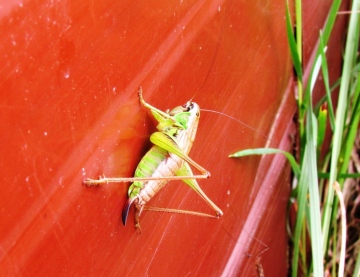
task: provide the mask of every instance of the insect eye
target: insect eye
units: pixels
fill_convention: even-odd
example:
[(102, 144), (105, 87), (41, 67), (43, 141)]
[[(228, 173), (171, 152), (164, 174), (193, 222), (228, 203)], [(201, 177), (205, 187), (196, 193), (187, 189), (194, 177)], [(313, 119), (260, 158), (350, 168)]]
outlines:
[(193, 107), (193, 103), (189, 101), (189, 103), (188, 101), (185, 105), (181, 106), (186, 109), (187, 112), (191, 110)]

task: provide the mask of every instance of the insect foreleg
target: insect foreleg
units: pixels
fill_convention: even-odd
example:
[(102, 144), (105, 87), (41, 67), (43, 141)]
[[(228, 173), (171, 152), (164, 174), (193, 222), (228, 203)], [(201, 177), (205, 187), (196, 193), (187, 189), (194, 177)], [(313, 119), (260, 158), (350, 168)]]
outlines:
[(174, 122), (174, 119), (168, 114), (147, 103), (143, 98), (142, 93), (142, 87), (140, 87), (138, 92), (139, 98), (140, 101), (142, 105), (150, 110), (156, 119), (157, 121), (161, 121), (161, 117), (164, 118), (169, 119)]

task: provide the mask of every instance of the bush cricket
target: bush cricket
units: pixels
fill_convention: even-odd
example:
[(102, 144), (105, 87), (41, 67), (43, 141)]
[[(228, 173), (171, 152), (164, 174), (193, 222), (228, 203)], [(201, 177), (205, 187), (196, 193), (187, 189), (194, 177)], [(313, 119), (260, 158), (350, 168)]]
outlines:
[[(132, 182), (128, 191), (128, 199), (122, 211), (122, 221), (125, 226), (130, 208), (134, 202), (135, 208), (135, 228), (141, 233), (139, 220), (141, 213), (145, 210), (149, 211), (168, 212), (214, 218), (219, 218), (224, 214), (206, 195), (197, 183), (196, 179), (205, 179), (210, 177), (210, 173), (205, 169), (190, 158), (188, 154), (191, 148), (195, 138), (200, 115), (200, 110), (199, 105), (191, 101), (181, 106), (178, 106), (169, 111), (164, 112), (156, 108), (145, 102), (142, 96), (141, 86), (138, 91), (140, 103), (151, 112), (158, 123), (157, 127), (158, 131), (154, 133), (150, 136), (150, 141), (154, 144), (150, 150), (146, 153), (139, 163), (135, 171), (134, 177), (128, 178), (108, 178), (104, 176), (97, 179), (85, 179), (84, 182), (87, 186), (94, 186), (112, 182)], [(213, 209), (214, 215), (192, 211), (154, 207), (146, 205), (154, 195), (158, 192), (171, 180), (181, 180), (201, 196), (206, 203)], [(201, 174), (197, 175), (193, 175), (190, 165), (196, 168)]]

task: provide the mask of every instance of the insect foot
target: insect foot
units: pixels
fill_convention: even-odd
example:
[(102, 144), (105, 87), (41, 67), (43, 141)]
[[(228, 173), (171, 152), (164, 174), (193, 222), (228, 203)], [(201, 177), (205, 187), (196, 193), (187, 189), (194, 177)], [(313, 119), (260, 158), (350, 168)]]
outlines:
[(87, 178), (83, 180), (83, 184), (87, 185), (88, 186), (93, 186), (102, 185), (103, 183), (107, 183), (106, 177), (103, 175), (104, 176), (99, 176), (99, 177), (96, 181), (96, 179)]

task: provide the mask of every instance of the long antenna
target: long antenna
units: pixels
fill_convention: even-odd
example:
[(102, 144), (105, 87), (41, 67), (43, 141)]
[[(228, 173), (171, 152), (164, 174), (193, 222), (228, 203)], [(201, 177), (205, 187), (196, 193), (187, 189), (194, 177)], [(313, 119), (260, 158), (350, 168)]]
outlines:
[[(225, 23), (226, 7), (225, 3), (224, 6), (223, 13), (224, 13), (221, 25), (220, 33), (219, 33), (217, 42), (216, 46), (211, 63), (209, 67), (209, 69), (205, 78), (201, 84), (198, 88), (191, 100), (192, 101), (200, 90), (204, 85), (208, 79), (215, 62), (222, 38), (224, 30)], [(226, 1), (225, 2), (226, 4)]]
[(221, 115), (229, 118), (241, 124), (257, 133), (271, 142), (273, 142), (273, 140), (269, 138), (266, 134), (256, 129), (245, 123), (240, 120), (237, 119), (231, 116), (221, 112), (213, 110), (203, 109), (202, 108), (199, 110)]

